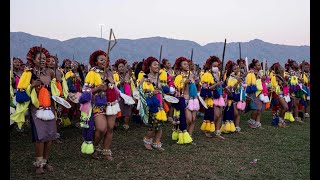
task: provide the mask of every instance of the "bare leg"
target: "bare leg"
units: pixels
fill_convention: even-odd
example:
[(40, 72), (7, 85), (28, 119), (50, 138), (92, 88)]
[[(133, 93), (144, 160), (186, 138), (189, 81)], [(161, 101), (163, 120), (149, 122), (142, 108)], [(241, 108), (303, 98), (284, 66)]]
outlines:
[(44, 153), (43, 160), (44, 158), (47, 162), (47, 164), (43, 167), (49, 171), (53, 171), (53, 167), (49, 164), (48, 163), (49, 154), (51, 150), (52, 146), (52, 141), (47, 141), (49, 142), (45, 142), (44, 145)]
[(225, 139), (221, 134), (220, 129), (222, 114), (222, 108), (217, 106), (214, 106), (214, 119), (216, 131), (216, 137), (217, 137), (221, 139)]
[(94, 118), (95, 120), (95, 135), (94, 139), (93, 144), (95, 148), (93, 155), (94, 158), (98, 158), (98, 154), (97, 147), (98, 147), (101, 140), (105, 133), (106, 133), (107, 129), (107, 123), (106, 116), (104, 115), (99, 115)]
[(111, 115), (109, 116), (108, 114), (107, 119), (107, 131), (105, 135), (104, 136), (103, 148), (106, 149), (110, 149), (112, 142), (113, 134), (113, 130), (115, 123), (116, 115)]
[(35, 152), (36, 150), (35, 154), (36, 158), (35, 156), (36, 162), (35, 161), (36, 170), (36, 174), (40, 174), (44, 173), (43, 168), (41, 165), (43, 160), (44, 148), (44, 143), (38, 142), (36, 142), (35, 145)]
[[(187, 126), (187, 130), (190, 135), (191, 136), (192, 136), (192, 132), (193, 128), (193, 127), (191, 127), (190, 127), (192, 123), (192, 113), (189, 109), (185, 109), (186, 120)], [(191, 128), (192, 128), (191, 130), (190, 128)]]
[(281, 118), (284, 119), (285, 113), (286, 112), (288, 111), (288, 106), (287, 102), (283, 99), (285, 98), (279, 98), (279, 101), (282, 108), (280, 115)]

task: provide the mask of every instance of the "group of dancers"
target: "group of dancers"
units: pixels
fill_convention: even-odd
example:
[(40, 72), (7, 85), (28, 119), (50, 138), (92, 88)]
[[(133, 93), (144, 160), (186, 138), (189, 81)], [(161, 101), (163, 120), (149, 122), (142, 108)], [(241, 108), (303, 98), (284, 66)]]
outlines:
[(114, 127), (122, 118), (124, 130), (129, 130), (133, 116), (138, 116), (146, 128), (146, 134), (141, 139), (146, 149), (164, 151), (161, 140), (162, 136), (162, 129), (166, 123), (172, 124), (172, 140), (180, 144), (194, 144), (193, 133), (198, 114), (203, 114), (203, 122), (199, 128), (206, 137), (224, 139), (223, 133), (241, 133), (240, 121), (242, 113), (253, 111), (247, 125), (251, 128), (262, 128), (261, 117), (265, 109), (271, 109), (273, 116), (270, 121), (273, 126), (286, 127), (286, 123), (296, 121), (302, 123), (304, 118), (309, 116), (310, 86), (310, 65), (304, 61), (300, 64), (290, 58), (283, 68), (278, 61), (269, 68), (257, 59), (253, 59), (250, 64), (243, 59), (235, 61), (230, 60), (223, 66), (218, 56), (210, 56), (201, 68), (185, 57), (178, 57), (172, 66), (169, 60), (165, 59), (159, 60), (151, 56), (139, 62), (134, 62), (131, 67), (126, 59), (119, 59), (112, 65), (106, 52), (98, 49), (89, 56), (89, 68), (74, 60), (64, 59), (61, 67), (58, 66), (59, 62), (57, 55), (50, 54), (48, 50), (41, 46), (36, 46), (29, 49), (26, 65), (20, 58), (13, 58), (10, 74), (10, 105), (13, 110), (9, 120), (17, 126), (19, 130), (23, 129), (26, 122), (30, 123), (32, 134), (32, 139), (35, 144), (35, 159), (34, 163), (36, 174), (42, 174), (46, 171), (53, 171), (53, 167), (49, 162), (49, 156), (53, 141), (57, 140), (61, 126), (69, 126), (72, 122), (82, 129), (83, 142), (79, 148), (83, 154), (88, 154), (97, 159), (113, 160), (111, 148)]

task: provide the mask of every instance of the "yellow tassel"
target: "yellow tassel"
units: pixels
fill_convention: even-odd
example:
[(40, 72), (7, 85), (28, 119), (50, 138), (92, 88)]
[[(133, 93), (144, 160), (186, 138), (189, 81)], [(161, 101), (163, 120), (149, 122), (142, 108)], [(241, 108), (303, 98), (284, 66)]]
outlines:
[(232, 102), (232, 100), (227, 100), (227, 105), (230, 106), (231, 106)]
[(39, 105), (38, 96), (35, 89), (32, 89), (31, 94), (30, 98), (31, 96), (31, 101), (33, 105), (37, 108), (39, 108)]
[(177, 89), (180, 90), (184, 87), (184, 83), (182, 81), (182, 77), (183, 79), (182, 75), (178, 75), (178, 77), (177, 75), (174, 81), (174, 84)]
[(102, 84), (102, 80), (100, 74), (96, 72), (94, 72), (95, 74), (94, 80), (94, 84), (96, 87)]
[(293, 116), (292, 112), (289, 112), (289, 120), (290, 122), (294, 122), (295, 120)]
[(176, 130), (173, 130), (172, 135), (172, 140), (178, 140), (179, 134), (180, 133)]
[(236, 130), (236, 129), (235, 125), (233, 121), (231, 121), (230, 124), (230, 132), (235, 132)]
[(232, 87), (237, 83), (237, 79), (235, 78), (229, 78), (227, 84), (227, 86)]
[(17, 88), (20, 89), (27, 89), (27, 88), (30, 84), (31, 79), (32, 75), (31, 71), (26, 71), (21, 75)]
[(251, 80), (252, 74), (250, 73), (248, 73), (245, 79), (247, 86), (251, 86)]
[(153, 92), (154, 90), (154, 88), (152, 84), (148, 82), (144, 81), (143, 84), (143, 90), (147, 91), (146, 90)]
[(177, 144), (184, 144), (183, 134), (180, 130), (179, 133), (178, 137), (179, 137)]
[(113, 76), (115, 82), (119, 82), (120, 81), (120, 77), (119, 77), (118, 73), (114, 73)]
[(160, 110), (156, 113), (156, 119), (160, 121), (167, 121), (167, 117), (165, 111), (162, 109)]
[(221, 125), (220, 130), (222, 133), (226, 133), (225, 126), (225, 124), (222, 124), (222, 127)]
[(214, 80), (212, 74), (209, 72), (205, 72), (201, 78), (201, 83), (203, 83), (214, 84)]
[(68, 86), (66, 81), (64, 77), (62, 79), (62, 84), (63, 94), (65, 98), (67, 98), (69, 94), (68, 90)]
[(205, 128), (205, 131), (210, 131), (210, 121), (207, 121)]
[(163, 69), (162, 69), (158, 72), (160, 73), (159, 78), (160, 81), (167, 81), (167, 72)]
[(174, 115), (172, 116), (176, 117), (180, 117), (180, 111), (175, 109), (174, 110)]
[(192, 142), (193, 141), (189, 133), (185, 130), (183, 133), (184, 144), (187, 144)]
[(88, 72), (85, 79), (85, 83), (90, 84), (94, 84), (95, 75), (95, 71), (92, 70)]
[(142, 71), (140, 71), (138, 75), (137, 83), (137, 87), (140, 83), (140, 82), (144, 76), (146, 74)]
[(289, 120), (289, 112), (285, 112), (284, 118), (285, 120)]
[(276, 80), (276, 76), (272, 74), (274, 73), (270, 73), (270, 78), (271, 76), (270, 81), (270, 86), (274, 88), (275, 88), (279, 85), (278, 84)]
[(228, 121), (227, 121), (225, 126), (225, 130), (226, 132), (230, 132), (231, 130), (230, 122)]
[(254, 73), (252, 73), (252, 77), (251, 82), (252, 85), (256, 85), (256, 77)]
[(213, 121), (211, 124), (210, 122), (210, 130), (208, 131), (213, 132), (215, 131), (215, 125)]
[(205, 120), (204, 120), (200, 128), (200, 130), (205, 131), (207, 123)]
[(67, 72), (65, 76), (66, 79), (68, 79), (68, 78), (73, 76), (74, 74), (71, 70)]
[(208, 107), (213, 107), (213, 99), (211, 98), (207, 98), (206, 97), (205, 102)]

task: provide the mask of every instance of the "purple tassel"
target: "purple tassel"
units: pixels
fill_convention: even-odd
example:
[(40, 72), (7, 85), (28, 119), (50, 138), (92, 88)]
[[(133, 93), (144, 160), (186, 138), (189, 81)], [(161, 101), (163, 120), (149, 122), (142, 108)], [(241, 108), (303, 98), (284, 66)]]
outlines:
[(83, 92), (79, 99), (79, 103), (82, 104), (84, 104), (90, 101), (91, 101), (92, 96), (91, 93), (92, 92)]
[(212, 107), (207, 108), (209, 109), (205, 109), (204, 118), (204, 120), (210, 120), (210, 122), (213, 122), (214, 120), (214, 108)]
[(226, 106), (224, 110), (223, 118), (223, 122), (225, 122), (227, 120), (234, 120), (234, 107), (232, 103), (230, 106)]
[(177, 103), (173, 103), (172, 106), (173, 107), (177, 110), (184, 110), (186, 108), (186, 104), (185, 99), (184, 97), (180, 97), (179, 100), (179, 102)]
[(179, 128), (182, 132), (183, 131), (187, 129), (187, 124), (186, 119), (185, 112), (186, 111), (182, 110), (180, 112), (179, 122), (180, 120)]
[(99, 95), (95, 96), (94, 103), (94, 104), (99, 107), (101, 106), (105, 106), (107, 104), (107, 100), (106, 96), (102, 96)]
[(93, 112), (92, 112), (89, 122), (88, 121), (89, 128), (83, 128), (82, 133), (83, 137), (85, 141), (93, 141), (94, 135), (94, 117)]

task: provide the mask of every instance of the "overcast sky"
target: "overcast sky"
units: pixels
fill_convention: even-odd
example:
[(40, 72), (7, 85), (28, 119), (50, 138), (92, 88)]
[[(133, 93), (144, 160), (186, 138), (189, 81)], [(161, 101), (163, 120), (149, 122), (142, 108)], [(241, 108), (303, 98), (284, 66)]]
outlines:
[(134, 39), (158, 36), (170, 38), (194, 41), (202, 45), (212, 42), (223, 42), (226, 37), (228, 42), (246, 42), (256, 38), (270, 43), (292, 45), (310, 45), (310, 0), (129, 0), (14, 0), (10, 0), (10, 28), (11, 32), (24, 32), (39, 36), (42, 36), (54, 39), (65, 40), (77, 37), (100, 37), (101, 30), (99, 24), (106, 24), (103, 27), (103, 38), (108, 38), (110, 28), (112, 28), (117, 39)]

